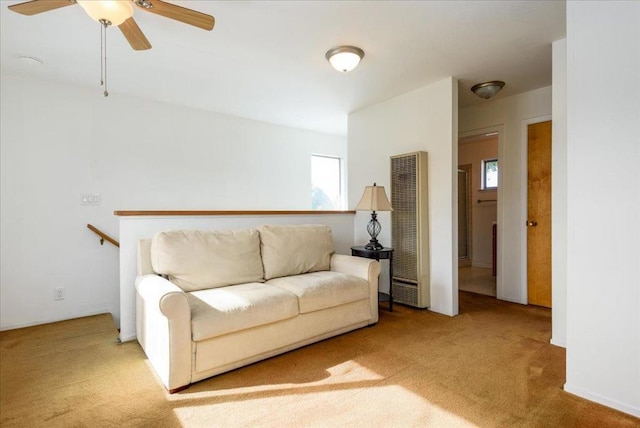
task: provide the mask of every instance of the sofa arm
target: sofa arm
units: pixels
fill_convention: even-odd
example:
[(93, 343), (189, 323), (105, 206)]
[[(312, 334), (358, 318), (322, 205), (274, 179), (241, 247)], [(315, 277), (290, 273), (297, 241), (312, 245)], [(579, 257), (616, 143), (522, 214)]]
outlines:
[(380, 271), (380, 263), (376, 260), (359, 257), (345, 255), (333, 254), (331, 258), (331, 271), (343, 273), (355, 276), (367, 280), (369, 284), (370, 292), (370, 297), (371, 319), (370, 324), (375, 324), (378, 320), (378, 279)]
[(186, 294), (178, 287), (169, 281), (157, 275), (144, 275), (136, 278), (136, 322), (137, 338), (145, 352), (151, 364), (168, 390), (174, 392), (189, 384), (191, 380), (191, 361), (192, 353), (191, 330), (191, 314)]

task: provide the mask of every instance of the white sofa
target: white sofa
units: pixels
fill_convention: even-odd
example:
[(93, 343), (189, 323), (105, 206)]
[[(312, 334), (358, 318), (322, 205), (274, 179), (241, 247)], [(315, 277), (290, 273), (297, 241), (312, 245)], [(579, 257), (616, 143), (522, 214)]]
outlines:
[(171, 394), (183, 389), (192, 383), (321, 340), (378, 322), (378, 276), (380, 269), (378, 261), (335, 254), (330, 227), (320, 225), (300, 225), (295, 226), (262, 226), (256, 229), (225, 231), (170, 231), (157, 233), (153, 238), (140, 240), (138, 251), (138, 276), (136, 280), (136, 312), (137, 338), (162, 382)]

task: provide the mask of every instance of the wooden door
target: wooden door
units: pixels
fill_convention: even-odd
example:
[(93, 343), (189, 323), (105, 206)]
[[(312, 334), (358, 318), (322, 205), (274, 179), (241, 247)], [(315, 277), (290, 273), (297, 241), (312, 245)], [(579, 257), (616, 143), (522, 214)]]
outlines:
[(528, 288), (528, 303), (551, 308), (551, 303), (551, 200), (551, 147), (552, 121), (528, 125), (528, 194), (527, 239), (527, 266)]

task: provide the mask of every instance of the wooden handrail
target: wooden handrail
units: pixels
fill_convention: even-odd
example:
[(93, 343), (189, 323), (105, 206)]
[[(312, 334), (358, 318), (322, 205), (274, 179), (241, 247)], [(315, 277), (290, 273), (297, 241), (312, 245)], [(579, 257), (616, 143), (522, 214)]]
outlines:
[(355, 214), (355, 211), (349, 211), (303, 210), (271, 210), (247, 211), (235, 210), (231, 211), (191, 210), (159, 210), (155, 211), (147, 210), (139, 210), (135, 211), (115, 211), (113, 215), (120, 216), (244, 216), (291, 215), (323, 215), (346, 214)]
[(120, 246), (119, 242), (114, 239), (94, 226), (90, 224), (87, 224), (87, 228), (94, 232), (96, 234), (100, 237), (100, 244), (103, 245), (105, 240), (117, 247), (119, 248)]

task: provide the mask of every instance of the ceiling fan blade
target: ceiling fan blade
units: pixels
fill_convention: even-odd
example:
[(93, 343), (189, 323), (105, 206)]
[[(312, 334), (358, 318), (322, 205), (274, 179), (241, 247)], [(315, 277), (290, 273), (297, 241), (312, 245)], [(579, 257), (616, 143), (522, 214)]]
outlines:
[(64, 7), (73, 5), (77, 2), (68, 0), (34, 0), (27, 2), (8, 6), (9, 9), (15, 12), (25, 15), (33, 15)]
[(146, 50), (152, 47), (150, 43), (140, 29), (135, 20), (131, 17), (126, 20), (118, 26), (125, 37), (131, 46), (135, 50)]
[(150, 0), (151, 7), (147, 8), (141, 5), (141, 9), (146, 11), (185, 23), (191, 25), (207, 30), (212, 30), (216, 21), (213, 16), (209, 15), (159, 0)]

